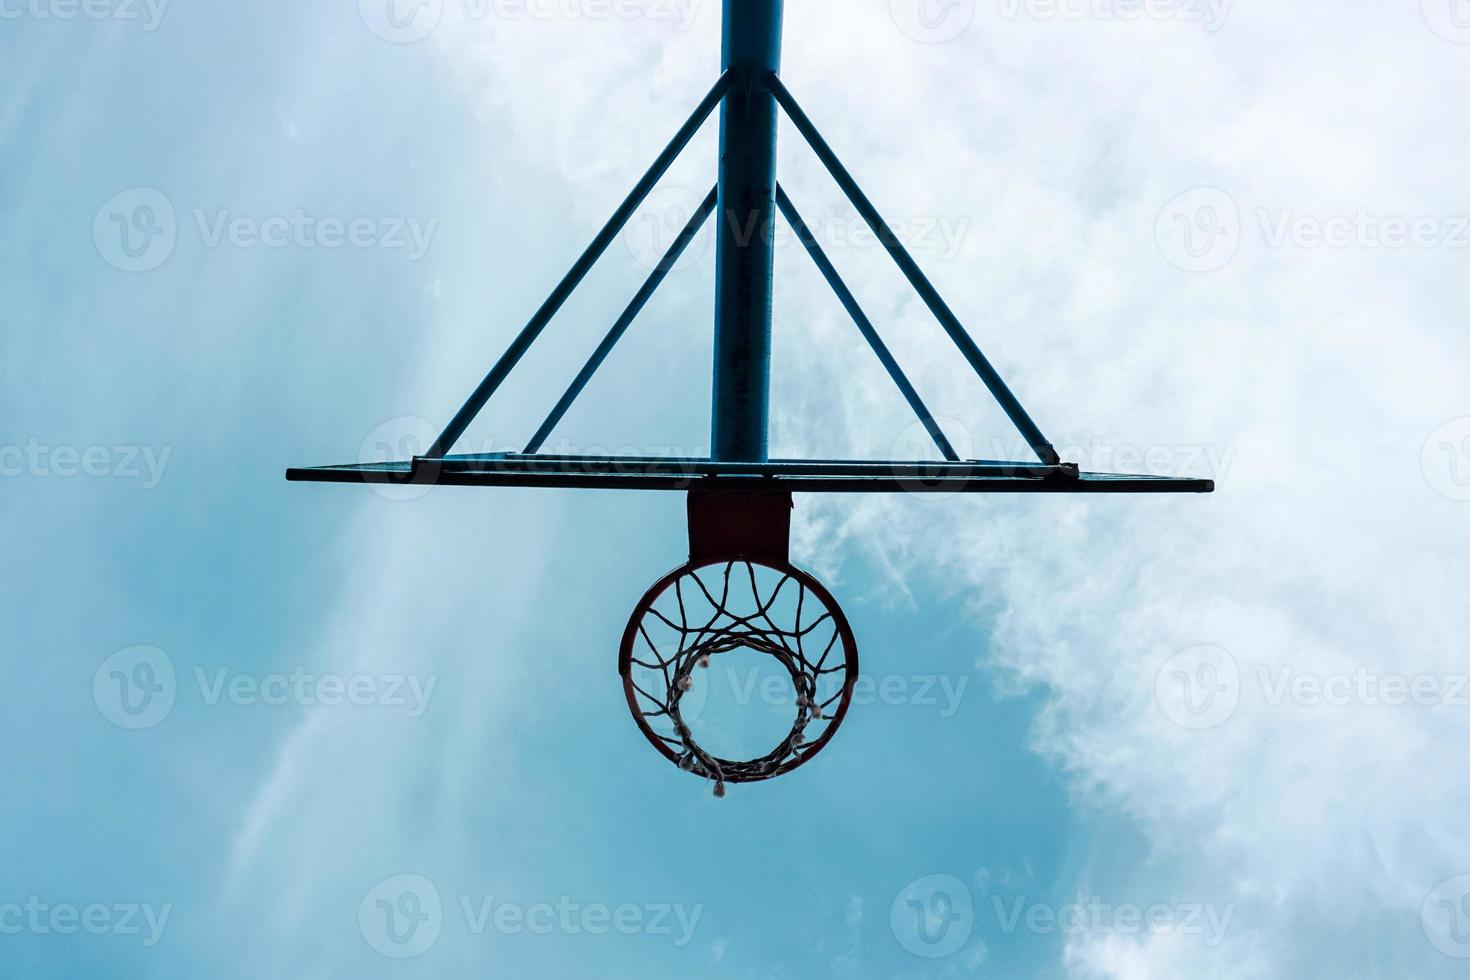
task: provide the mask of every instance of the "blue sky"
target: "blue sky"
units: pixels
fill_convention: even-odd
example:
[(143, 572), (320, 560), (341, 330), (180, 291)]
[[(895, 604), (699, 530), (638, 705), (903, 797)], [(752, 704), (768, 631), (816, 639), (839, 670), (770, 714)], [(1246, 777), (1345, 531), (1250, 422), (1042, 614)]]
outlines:
[[(638, 595), (686, 553), (679, 497), (437, 490), (419, 497), (285, 484), (286, 465), (347, 462), (421, 442), (449, 416), (709, 84), (719, 57), (715, 3), (429, 5), (394, 28), (375, 4), (0, 3), (0, 419), (0, 543), (12, 557), (0, 628), (14, 700), (1, 716), (7, 792), (0, 796), (0, 973), (9, 976), (532, 976), (1244, 978), (1462, 976), (1470, 950), (1463, 615), (1470, 476), (1464, 168), (1470, 13), (1438, 0), (1371, 5), (1163, 2), (1125, 19), (1111, 3), (793, 1), (785, 77), (1059, 447), (1095, 468), (1150, 468), (1220, 480), (1215, 498), (1163, 499), (799, 499), (795, 552), (844, 602), (875, 688), (819, 759), (795, 775), (718, 800), (651, 752), (628, 717), (615, 667), (617, 638)], [(907, 456), (917, 439), (906, 409), (804, 256), (779, 248), (773, 446), (781, 454)], [(706, 452), (712, 243), (700, 242), (557, 432), (552, 450)], [(1015, 437), (788, 128), (782, 180), (953, 437), (976, 456), (1011, 455)], [(713, 127), (707, 128), (467, 438), (470, 448), (507, 448), (529, 435), (643, 275), (651, 242), (713, 180)], [(160, 685), (157, 717), (118, 697), (130, 680)], [(419, 931), (396, 943), (380, 902)]]

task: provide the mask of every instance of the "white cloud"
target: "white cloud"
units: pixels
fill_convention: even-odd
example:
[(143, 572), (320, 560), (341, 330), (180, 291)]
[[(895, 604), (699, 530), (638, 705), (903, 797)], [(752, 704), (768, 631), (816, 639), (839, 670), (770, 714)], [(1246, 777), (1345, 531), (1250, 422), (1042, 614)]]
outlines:
[[(1217, 497), (1179, 500), (1004, 500), (968, 503), (814, 501), (827, 555), (861, 547), (890, 554), (908, 580), (966, 582), (981, 601), (1003, 603), (994, 661), (1050, 694), (1037, 745), (1066, 769), (1082, 799), (1134, 815), (1156, 855), (1127, 885), (1164, 899), (1181, 892), (1240, 905), (1228, 942), (1215, 952), (1173, 938), (1131, 942), (1107, 935), (1073, 942), (1068, 964), (1077, 976), (1122, 977), (1452, 974), (1457, 967), (1423, 940), (1417, 917), (1430, 888), (1470, 866), (1459, 828), (1469, 797), (1455, 750), (1467, 730), (1463, 708), (1270, 706), (1260, 694), (1259, 671), (1285, 664), (1325, 676), (1365, 669), (1415, 676), (1463, 671), (1465, 651), (1457, 632), (1467, 540), (1466, 514), (1426, 484), (1418, 461), (1425, 438), (1446, 420), (1467, 413), (1462, 252), (1271, 251), (1254, 225), (1253, 208), (1444, 215), (1465, 211), (1460, 183), (1439, 165), (1470, 137), (1470, 119), (1435, 95), (1464, 84), (1470, 61), (1426, 31), (1412, 5), (1355, 10), (1322, 4), (1237, 8), (1228, 28), (1210, 37), (1172, 25), (978, 23), (963, 46), (899, 55), (894, 73), (873, 81), (835, 64), (802, 87), (875, 199), (900, 210), (914, 201), (976, 217), (964, 259), (934, 275), (1057, 444), (1209, 445), (1235, 453)], [(1241, 251), (1224, 270), (1198, 277), (1169, 266), (1151, 240), (1156, 213), (1177, 192), (1204, 185), (1226, 187), (1246, 213)], [(1155, 671), (1172, 653), (1202, 643), (1222, 645), (1238, 660), (1245, 690), (1235, 716), (1213, 732), (1189, 732), (1171, 724), (1154, 704)], [(910, 351), (940, 412), (975, 396), (939, 345)], [(843, 395), (849, 434), (864, 439), (867, 391), (846, 388), (841, 363), (812, 389)], [(933, 126), (940, 152), (917, 152), (901, 138)], [(870, 154), (887, 137), (895, 155)]]

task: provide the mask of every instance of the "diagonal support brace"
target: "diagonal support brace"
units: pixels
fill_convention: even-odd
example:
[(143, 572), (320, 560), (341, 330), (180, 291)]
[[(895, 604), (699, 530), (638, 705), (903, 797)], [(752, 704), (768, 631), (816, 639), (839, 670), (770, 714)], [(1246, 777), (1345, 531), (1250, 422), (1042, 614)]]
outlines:
[(445, 457), (588, 273), (711, 113), (723, 101), (733, 82), (733, 76), (727, 71), (719, 79), (602, 229), (441, 434), (423, 458), (440, 459)]
[(783, 187), (778, 184), (776, 197), (778, 207), (898, 388), (947, 461), (958, 462), (960, 458), (909, 380), (809, 228), (798, 213)]
[(713, 188), (688, 221), (665, 255), (588, 360), (524, 450), (524, 455), (534, 455), (540, 450), (575, 401), (675, 266), (716, 207), (718, 190)]
[(1059, 455), (989, 361), (872, 203), (777, 75), (771, 74), (766, 79), (774, 96), (914, 288), (1041, 461), (1053, 467), (1061, 462)]

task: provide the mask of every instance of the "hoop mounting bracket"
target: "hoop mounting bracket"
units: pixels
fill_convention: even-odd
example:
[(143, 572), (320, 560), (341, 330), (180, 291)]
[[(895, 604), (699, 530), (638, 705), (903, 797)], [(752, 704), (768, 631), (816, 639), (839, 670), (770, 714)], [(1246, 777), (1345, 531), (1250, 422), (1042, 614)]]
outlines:
[(735, 492), (711, 490), (693, 490), (688, 495), (688, 520), (691, 561), (695, 563), (736, 558), (744, 558), (761, 563), (783, 565), (789, 562), (789, 545), (793, 500), (790, 492), (780, 491)]

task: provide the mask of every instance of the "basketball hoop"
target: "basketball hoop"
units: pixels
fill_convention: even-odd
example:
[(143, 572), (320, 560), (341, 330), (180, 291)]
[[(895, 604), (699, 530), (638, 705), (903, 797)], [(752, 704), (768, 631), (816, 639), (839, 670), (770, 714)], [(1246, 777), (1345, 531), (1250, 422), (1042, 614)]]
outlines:
[[(790, 563), (788, 553), (792, 493), (1210, 493), (1213, 481), (1152, 476), (1086, 473), (1062, 459), (780, 78), (783, 0), (724, 0), (724, 71), (671, 141), (427, 451), (411, 460), (287, 470), (292, 481), (389, 485), (627, 489), (689, 492), (690, 561), (653, 586), (637, 605), (622, 640), (618, 667), (636, 724), (653, 746), (684, 770), (715, 782), (718, 796), (727, 784), (765, 780), (797, 769), (828, 744), (848, 710), (859, 665), (852, 630), (836, 601), (819, 582)], [(934, 443), (939, 460), (931, 462), (771, 459), (768, 451), (774, 240), (745, 230), (771, 228), (778, 213), (785, 219)], [(712, 450), (708, 458), (557, 456), (539, 451), (711, 216), (717, 220), (717, 288), (714, 345)], [(962, 460), (776, 178), (776, 128), (784, 111), (1035, 456), (1035, 460)], [(457, 455), (453, 449), (716, 107), (722, 111), (718, 181), (520, 453)], [(686, 712), (686, 699), (704, 680), (705, 668), (743, 650), (772, 659), (790, 680), (794, 709), (791, 731), (767, 752), (748, 761), (721, 758), (700, 746)]]
[[(836, 600), (815, 578), (788, 562), (784, 536), (789, 530), (791, 500), (784, 494), (737, 495), (698, 493), (690, 495), (691, 560), (655, 584), (635, 607), (621, 642), (619, 665), (628, 704), (637, 725), (652, 745), (683, 770), (716, 782), (716, 794), (723, 797), (725, 784), (763, 781), (792, 771), (813, 758), (831, 739), (847, 713), (858, 674), (857, 648), (851, 627)], [(722, 759), (701, 748), (682, 708), (685, 698), (727, 654), (751, 652), (775, 660), (789, 680), (794, 717), (790, 733), (766, 754), (747, 760)]]

